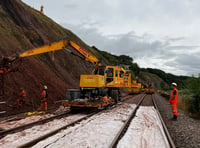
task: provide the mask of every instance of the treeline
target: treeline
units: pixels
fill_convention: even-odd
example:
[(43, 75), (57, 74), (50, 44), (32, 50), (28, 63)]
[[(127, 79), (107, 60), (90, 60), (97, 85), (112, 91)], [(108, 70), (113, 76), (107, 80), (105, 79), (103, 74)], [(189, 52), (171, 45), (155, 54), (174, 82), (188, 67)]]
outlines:
[(141, 68), (143, 69), (139, 69), (142, 71), (152, 73), (157, 75), (158, 76), (164, 81), (168, 84), (170, 85), (172, 82), (176, 82), (178, 86), (179, 89), (183, 89), (187, 87), (187, 79), (190, 77), (186, 76), (177, 76), (169, 73), (165, 73), (164, 71), (158, 69), (148, 68)]
[(188, 100), (187, 105), (188, 103), (188, 109), (191, 113), (195, 114), (199, 114), (200, 117), (200, 75), (198, 78), (194, 77), (192, 77), (187, 80), (188, 88), (192, 95), (191, 94), (192, 99)]

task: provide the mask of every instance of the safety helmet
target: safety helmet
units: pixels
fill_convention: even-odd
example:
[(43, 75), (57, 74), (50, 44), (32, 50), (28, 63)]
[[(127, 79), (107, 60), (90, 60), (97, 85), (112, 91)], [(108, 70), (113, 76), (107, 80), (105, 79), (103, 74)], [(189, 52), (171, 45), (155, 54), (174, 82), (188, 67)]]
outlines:
[(178, 85), (174, 82), (170, 85), (176, 86)]
[(47, 89), (47, 87), (48, 86), (44, 85), (44, 89)]

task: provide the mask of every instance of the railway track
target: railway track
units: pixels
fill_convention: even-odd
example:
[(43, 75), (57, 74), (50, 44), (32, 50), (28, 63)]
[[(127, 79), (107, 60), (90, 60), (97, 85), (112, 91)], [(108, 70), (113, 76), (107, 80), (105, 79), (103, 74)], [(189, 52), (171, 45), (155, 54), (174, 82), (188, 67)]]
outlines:
[[(38, 133), (39, 137), (37, 135), (32, 137), (34, 137), (34, 138), (25, 138), (26, 136), (23, 138), (27, 139), (21, 143), (17, 144), (18, 146), (16, 147), (30, 147), (43, 140), (54, 135), (60, 131), (67, 128), (79, 123), (80, 122), (87, 119), (92, 116), (102, 112), (105, 112), (111, 110), (117, 106), (121, 105), (119, 104), (120, 105), (115, 105), (108, 108), (107, 108), (93, 112), (90, 111), (90, 112), (87, 111), (83, 113), (82, 111), (80, 115), (77, 113), (72, 114), (71, 112), (67, 112), (62, 114), (45, 119), (35, 122), (25, 125), (14, 128), (0, 132), (0, 136), (2, 137), (7, 136), (5, 135), (12, 136), (8, 134), (11, 134), (16, 133), (17, 135), (21, 135), (21, 133), (24, 134), (29, 132), (27, 131), (23, 131), (26, 129), (30, 131), (29, 133), (36, 133), (37, 131), (38, 127), (30, 128), (36, 125), (43, 124), (48, 122), (48, 125), (56, 124), (59, 122), (55, 121), (55, 123), (51, 122), (53, 119), (59, 119), (57, 118), (67, 117), (67, 118), (63, 118), (64, 120), (63, 124), (56, 126), (58, 128), (53, 129), (41, 134)], [(42, 128), (43, 128), (42, 126), (38, 128)], [(28, 137), (29, 137), (29, 134), (27, 134)], [(68, 121), (68, 117), (69, 115), (69, 119)], [(64, 122), (66, 122), (67, 120), (67, 123)], [(18, 133), (19, 131), (20, 133)], [(73, 119), (75, 120), (72, 120)], [(21, 131), (23, 132), (20, 132)], [(32, 134), (30, 135), (31, 136)]]
[(30, 147), (45, 139), (54, 135), (60, 131), (67, 128), (71, 126), (73, 126), (78, 123), (89, 118), (90, 117), (95, 115), (99, 113), (100, 112), (93, 112), (95, 113), (90, 113), (90, 114), (79, 119), (69, 124), (67, 124), (59, 128), (47, 133), (48, 134), (45, 134), (35, 139), (31, 139), (33, 140), (27, 142), (24, 144), (19, 146), (18, 148), (25, 148)]
[(33, 146), (41, 141), (42, 141), (56, 134), (62, 130), (63, 130), (67, 128), (75, 125), (76, 124), (80, 123), (80, 122), (89, 118), (95, 115), (100, 114), (104, 112), (106, 112), (113, 109), (114, 108), (121, 105), (122, 104), (119, 104), (115, 105), (111, 106), (111, 107), (96, 111), (97, 112), (93, 112), (79, 119), (68, 124), (64, 125), (63, 126), (58, 128), (43, 135), (37, 138), (31, 140), (17, 147), (22, 148), (24, 148)]
[[(109, 148), (116, 148), (119, 142), (123, 137), (126, 133), (132, 121), (136, 115), (137, 111), (143, 102), (145, 97), (147, 97), (147, 95), (143, 95), (138, 102), (136, 107), (135, 108), (132, 112), (131, 114), (117, 134), (110, 145)], [(161, 122), (162, 126), (164, 132), (170, 147), (171, 148), (175, 148), (175, 145), (170, 135), (162, 118), (159, 112), (157, 105), (155, 101), (154, 95), (151, 95), (152, 103), (158, 115)]]
[[(0, 133), (0, 139), (5, 136), (9, 134), (12, 134), (23, 131), (24, 130), (30, 128), (34, 126), (43, 124), (51, 121), (55, 119), (58, 119), (63, 117), (67, 117), (73, 114), (71, 111), (67, 111), (67, 112), (62, 113), (58, 115), (57, 115), (47, 118), (33, 122), (31, 122), (31, 123), (20, 126), (19, 126), (12, 128), (4, 130), (1, 130)], [(126, 95), (127, 99), (129, 99), (133, 96), (127, 96)], [(117, 105), (113, 105), (111, 108), (115, 107)]]
[[(133, 100), (137, 100), (137, 106), (135, 106), (131, 108), (133, 109), (129, 110), (129, 113), (125, 119), (122, 123), (120, 127), (122, 127), (118, 133), (117, 131), (112, 135), (116, 135), (116, 137), (115, 138), (111, 137), (110, 140), (113, 143), (109, 146), (111, 147), (117, 147), (120, 140), (124, 137), (125, 137), (129, 127), (129, 125), (133, 123), (132, 121), (135, 116), (137, 112), (141, 112), (137, 110), (143, 105), (149, 105), (151, 101), (151, 103), (154, 107), (161, 121), (164, 133), (164, 138), (166, 135), (167, 142), (168, 140), (169, 146), (167, 147), (171, 147), (174, 148), (175, 146), (171, 138), (167, 129), (162, 120), (158, 110), (157, 111), (157, 106), (154, 99), (155, 95), (149, 95), (141, 94), (137, 96), (135, 96)], [(37, 135), (35, 136), (31, 136), (34, 138), (30, 138), (26, 137), (25, 139), (29, 139), (27, 140), (22, 142), (18, 142), (17, 147), (31, 147), (35, 145), (41, 145), (40, 141), (41, 142), (45, 143), (46, 139), (53, 136), (62, 130), (66, 129), (66, 128), (70, 130), (71, 127), (77, 125), (86, 128), (81, 124), (82, 122), (80, 121), (87, 120), (83, 122), (89, 123), (87, 119), (94, 121), (92, 120), (94, 119), (89, 117), (99, 114), (98, 113), (109, 113), (109, 110), (111, 110), (116, 107), (124, 103), (120, 103), (120, 104), (110, 107), (112, 108), (102, 110), (97, 112), (93, 112), (86, 115), (85, 114), (80, 116), (78, 114), (79, 118), (70, 117), (65, 119), (66, 120), (61, 120), (62, 124), (58, 124), (60, 125), (56, 128), (53, 128), (53, 129), (40, 134), (36, 133), (41, 136), (38, 137)], [(122, 118), (113, 118), (114, 120), (108, 120), (108, 124), (111, 121), (110, 123), (121, 121), (120, 119), (124, 119)], [(123, 114), (118, 113), (119, 110), (117, 109), (116, 115), (114, 115), (120, 116), (125, 113), (121, 112)], [(34, 127), (33, 131), (28, 131), (31, 133), (37, 131)], [(126, 98), (127, 100), (131, 99), (131, 96)], [(99, 122), (96, 122), (98, 126), (100, 120), (96, 120)], [(54, 143), (53, 141), (50, 143), (46, 145), (49, 145)], [(74, 119), (72, 120), (74, 121), (67, 120), (70, 118)], [(109, 117), (113, 117), (114, 113)], [(109, 141), (107, 145), (108, 147), (110, 143)], [(102, 123), (105, 123), (105, 118)], [(53, 125), (48, 123), (48, 125), (52, 126)], [(25, 133), (29, 133), (26, 130)], [(123, 122), (126, 123), (123, 125)], [(91, 125), (94, 126), (95, 124)], [(66, 134), (63, 135), (66, 136)], [(102, 115), (105, 116), (104, 114)], [(57, 120), (56, 123), (57, 125)], [(111, 132), (112, 134), (112, 129)], [(68, 134), (67, 135), (70, 137)], [(113, 141), (111, 140), (114, 139)]]
[(38, 125), (46, 123), (51, 121), (55, 119), (60, 119), (58, 118), (66, 117), (72, 115), (71, 111), (70, 111), (57, 115), (44, 119), (36, 121), (31, 123), (16, 127), (10, 129), (4, 130), (0, 132), (0, 138), (1, 138), (9, 134), (11, 134), (19, 132), (32, 127)]

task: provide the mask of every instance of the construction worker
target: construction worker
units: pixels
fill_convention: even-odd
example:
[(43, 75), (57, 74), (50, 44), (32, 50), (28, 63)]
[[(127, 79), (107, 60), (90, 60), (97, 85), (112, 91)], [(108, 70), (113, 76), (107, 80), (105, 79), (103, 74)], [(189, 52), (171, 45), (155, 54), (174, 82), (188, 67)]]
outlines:
[(26, 93), (24, 89), (24, 88), (19, 89), (21, 90), (19, 96), (19, 97), (15, 103), (16, 106), (17, 104), (17, 107), (22, 107), (22, 105), (26, 103), (25, 102)]
[(175, 121), (177, 120), (177, 114), (178, 116), (177, 111), (177, 105), (178, 91), (176, 87), (177, 87), (177, 84), (174, 82), (171, 84), (172, 90), (169, 101), (171, 105), (172, 109), (173, 116), (172, 120)]
[(48, 86), (44, 85), (42, 93), (41, 102), (41, 103), (40, 107), (36, 110), (40, 111), (43, 106), (45, 107), (45, 111), (47, 111), (47, 100), (48, 96), (47, 87)]

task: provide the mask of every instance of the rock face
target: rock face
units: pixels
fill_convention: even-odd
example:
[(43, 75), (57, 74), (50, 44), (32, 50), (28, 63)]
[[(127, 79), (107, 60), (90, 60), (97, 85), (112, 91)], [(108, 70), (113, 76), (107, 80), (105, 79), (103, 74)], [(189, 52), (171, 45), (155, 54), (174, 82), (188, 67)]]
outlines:
[[(14, 113), (32, 110), (37, 108), (40, 103), (41, 92), (44, 84), (48, 86), (49, 99), (49, 107), (54, 107), (54, 102), (58, 100), (64, 99), (65, 95), (65, 90), (68, 88), (79, 88), (79, 78), (80, 74), (87, 73), (91, 73), (93, 66), (77, 57), (65, 52), (61, 50), (62, 51), (55, 52), (55, 61), (51, 61), (51, 54), (48, 53), (25, 58), (23, 58), (21, 63), (18, 65), (19, 71), (7, 74), (4, 78), (4, 87), (5, 95), (0, 97), (0, 101), (4, 101), (8, 102), (4, 105), (0, 105), (1, 110), (7, 110), (7, 115)], [(63, 39), (69, 39), (73, 40), (88, 50), (91, 50), (91, 48), (85, 44), (74, 34), (69, 30), (65, 29), (46, 16), (40, 12), (31, 8), (25, 4), (20, 0), (0, 0), (0, 56), (8, 56), (28, 50)], [(23, 108), (19, 110), (12, 107), (14, 103), (17, 99), (19, 95), (21, 86), (27, 91), (26, 104)]]

